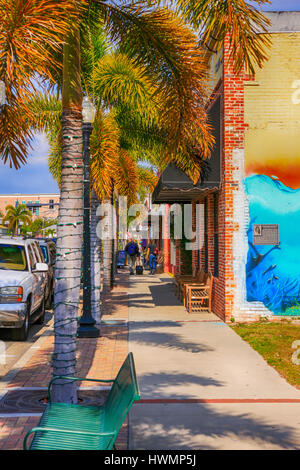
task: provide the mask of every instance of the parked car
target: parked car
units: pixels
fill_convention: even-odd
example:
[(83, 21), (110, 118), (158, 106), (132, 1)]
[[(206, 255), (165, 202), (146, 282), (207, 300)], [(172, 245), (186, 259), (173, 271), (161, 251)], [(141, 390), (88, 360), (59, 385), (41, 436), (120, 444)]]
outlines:
[(38, 242), (41, 248), (42, 252), (45, 262), (48, 266), (48, 281), (47, 285), (46, 304), (46, 309), (51, 308), (53, 303), (54, 297), (54, 269), (56, 257), (56, 247), (55, 243), (51, 240), (45, 239), (37, 239)]
[(36, 322), (40, 324), (44, 323), (46, 293), (48, 274), (48, 265), (44, 262), (39, 244), (36, 240), (13, 237), (0, 236), (0, 328), (7, 328), (11, 329), (12, 335), (12, 339), (23, 341), (27, 340), (30, 324)]

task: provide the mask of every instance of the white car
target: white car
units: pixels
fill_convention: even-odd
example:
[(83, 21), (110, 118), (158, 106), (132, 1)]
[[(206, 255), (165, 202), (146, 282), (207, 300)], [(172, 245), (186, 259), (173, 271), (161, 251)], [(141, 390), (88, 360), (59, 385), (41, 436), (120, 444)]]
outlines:
[(41, 324), (44, 322), (45, 308), (45, 299), (48, 276), (48, 266), (44, 261), (40, 246), (36, 240), (14, 237), (0, 236), (0, 328), (9, 328), (12, 332), (12, 338), (16, 340), (23, 341), (27, 340), (30, 323), (37, 322)]

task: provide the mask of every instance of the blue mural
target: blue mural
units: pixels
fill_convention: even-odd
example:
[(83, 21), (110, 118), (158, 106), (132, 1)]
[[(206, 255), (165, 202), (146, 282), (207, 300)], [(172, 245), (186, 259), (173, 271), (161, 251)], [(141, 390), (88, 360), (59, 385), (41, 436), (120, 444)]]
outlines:
[[(247, 301), (260, 301), (271, 311), (276, 315), (300, 315), (300, 189), (293, 189), (283, 184), (278, 180), (269, 177), (265, 175), (255, 175), (245, 178), (245, 188), (249, 203), (250, 223), (248, 233), (248, 240), (249, 246), (246, 269), (247, 295)], [(253, 245), (253, 235), (252, 230), (253, 224), (279, 224), (279, 246), (264, 245)]]

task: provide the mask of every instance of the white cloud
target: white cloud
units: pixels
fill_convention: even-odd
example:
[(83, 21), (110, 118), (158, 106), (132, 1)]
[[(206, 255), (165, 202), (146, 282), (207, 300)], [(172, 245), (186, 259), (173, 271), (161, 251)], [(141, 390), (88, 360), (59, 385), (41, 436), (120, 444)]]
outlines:
[(49, 146), (47, 138), (45, 134), (36, 134), (35, 138), (32, 144), (33, 149), (31, 153), (28, 157), (28, 163), (32, 165), (43, 165), (47, 164), (48, 153), (49, 151)]

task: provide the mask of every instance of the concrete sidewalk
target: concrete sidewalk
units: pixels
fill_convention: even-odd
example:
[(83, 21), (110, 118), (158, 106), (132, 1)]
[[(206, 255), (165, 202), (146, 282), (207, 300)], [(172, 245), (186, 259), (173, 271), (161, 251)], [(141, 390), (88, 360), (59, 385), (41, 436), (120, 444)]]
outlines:
[(130, 449), (294, 449), (300, 447), (300, 391), (290, 385), (229, 327), (211, 313), (188, 314), (174, 296), (172, 278), (166, 275), (152, 276), (147, 275), (131, 277), (129, 293), (129, 349), (134, 355), (142, 400), (134, 406), (130, 414)]
[[(100, 339), (77, 339), (77, 376), (109, 379), (115, 376), (128, 352), (133, 351), (142, 400), (134, 405), (117, 439), (117, 448), (121, 450), (130, 449), (294, 449), (299, 448), (300, 392), (291, 386), (274, 371), (258, 354), (215, 315), (207, 313), (189, 315), (174, 295), (173, 279), (166, 275), (128, 276), (128, 270), (119, 270), (116, 287), (104, 304)], [(45, 333), (0, 381), (0, 449), (21, 449), (26, 432), (37, 424), (44, 408), (41, 399), (46, 395), (46, 388), (51, 377), (51, 357), (53, 350), (53, 327), (50, 322)], [(108, 392), (96, 387), (91, 389), (89, 382), (81, 383), (79, 395), (88, 404), (98, 399), (103, 401)]]
[[(52, 377), (51, 358), (53, 351), (54, 339), (53, 320), (50, 320), (44, 334), (29, 349), (23, 356), (0, 381), (0, 450), (17, 450), (22, 449), (23, 440), (27, 431), (37, 425), (45, 406), (42, 401), (47, 395), (47, 385)], [(77, 338), (77, 376), (83, 377), (108, 379), (114, 378), (128, 353), (128, 272), (121, 272), (117, 279), (118, 284), (104, 304), (100, 338)], [(78, 395), (83, 400), (83, 404), (102, 404), (108, 393), (107, 387), (101, 387), (91, 386), (91, 382), (82, 382)], [(128, 449), (128, 421), (126, 420), (120, 431), (116, 444), (118, 449), (123, 450)]]

